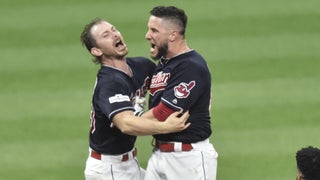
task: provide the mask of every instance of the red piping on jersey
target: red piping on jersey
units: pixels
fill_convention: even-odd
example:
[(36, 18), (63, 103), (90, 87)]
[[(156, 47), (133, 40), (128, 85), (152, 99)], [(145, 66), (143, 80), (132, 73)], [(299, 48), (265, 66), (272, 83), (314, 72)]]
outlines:
[(167, 118), (168, 117), (175, 111), (173, 110), (163, 103), (161, 101), (157, 106), (153, 108), (153, 116), (159, 120), (157, 121), (165, 121)]

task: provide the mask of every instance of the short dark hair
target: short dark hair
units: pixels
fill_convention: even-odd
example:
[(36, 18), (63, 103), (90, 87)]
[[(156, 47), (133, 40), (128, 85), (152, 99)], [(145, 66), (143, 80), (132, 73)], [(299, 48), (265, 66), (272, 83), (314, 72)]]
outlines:
[[(91, 33), (91, 28), (95, 25), (100, 23), (104, 21), (105, 20), (98, 18), (96, 18), (89, 23), (90, 24), (85, 25), (85, 26), (81, 34), (80, 39), (82, 43), (82, 45), (86, 46), (87, 49), (90, 53), (92, 48), (96, 46), (96, 41), (93, 37)], [(101, 58), (99, 57), (95, 57), (93, 60), (94, 63), (99, 64), (101, 63)]]
[(175, 23), (181, 27), (180, 35), (185, 36), (186, 29), (187, 25), (187, 22), (188, 18), (184, 11), (184, 10), (178, 8), (174, 6), (156, 6), (158, 7), (154, 7), (150, 12), (151, 15), (161, 18), (164, 18), (175, 22)]
[(305, 180), (319, 180), (320, 178), (320, 149), (310, 146), (303, 148), (296, 153), (297, 168), (299, 169), (303, 176)]

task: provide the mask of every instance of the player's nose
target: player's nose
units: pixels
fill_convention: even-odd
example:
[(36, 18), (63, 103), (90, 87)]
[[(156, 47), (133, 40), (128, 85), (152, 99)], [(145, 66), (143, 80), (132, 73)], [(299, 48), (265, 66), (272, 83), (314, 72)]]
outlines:
[(146, 32), (145, 39), (150, 40), (151, 39), (150, 35), (149, 30)]
[(113, 32), (113, 37), (119, 37), (120, 35), (121, 34), (117, 31), (118, 32)]

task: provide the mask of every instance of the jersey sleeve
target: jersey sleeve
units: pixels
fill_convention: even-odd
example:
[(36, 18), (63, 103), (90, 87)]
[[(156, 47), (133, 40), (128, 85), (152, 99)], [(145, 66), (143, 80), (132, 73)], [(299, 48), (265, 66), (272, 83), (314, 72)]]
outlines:
[(171, 71), (171, 77), (167, 85), (166, 89), (165, 89), (161, 98), (161, 102), (165, 104), (175, 110), (182, 110), (180, 109), (186, 110), (193, 106), (198, 101), (200, 96), (202, 96), (204, 92), (210, 89), (211, 83), (211, 79), (209, 71), (206, 65), (194, 63), (189, 61), (185, 61), (184, 63), (180, 63), (176, 68)]
[(104, 84), (102, 83), (99, 88), (97, 88), (95, 95), (97, 106), (98, 107), (100, 108), (101, 112), (111, 120), (114, 116), (116, 114), (122, 111), (126, 110), (130, 110), (134, 111), (134, 109), (131, 100), (131, 94), (126, 86), (120, 83), (116, 82), (112, 82), (111, 84)]

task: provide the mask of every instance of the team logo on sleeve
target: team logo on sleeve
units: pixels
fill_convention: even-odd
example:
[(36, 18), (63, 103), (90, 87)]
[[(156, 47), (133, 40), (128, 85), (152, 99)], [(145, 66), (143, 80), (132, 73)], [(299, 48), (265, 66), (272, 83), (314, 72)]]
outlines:
[(174, 93), (177, 98), (187, 98), (189, 95), (191, 90), (195, 85), (195, 81), (192, 81), (188, 83), (183, 82), (179, 84), (180, 85), (174, 87)]
[(129, 101), (130, 103), (130, 99), (129, 96), (120, 94), (117, 94), (111, 97), (109, 97), (109, 100), (110, 104), (117, 102), (122, 102)]

